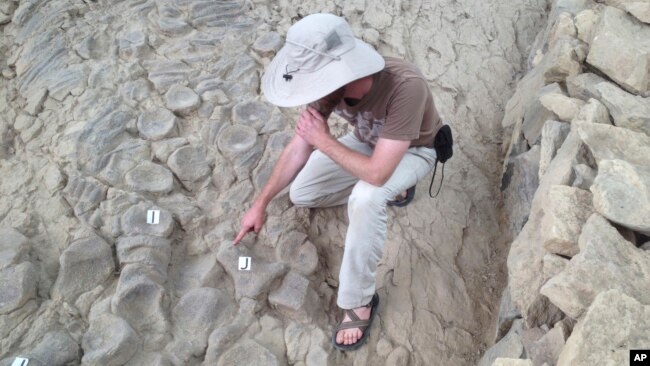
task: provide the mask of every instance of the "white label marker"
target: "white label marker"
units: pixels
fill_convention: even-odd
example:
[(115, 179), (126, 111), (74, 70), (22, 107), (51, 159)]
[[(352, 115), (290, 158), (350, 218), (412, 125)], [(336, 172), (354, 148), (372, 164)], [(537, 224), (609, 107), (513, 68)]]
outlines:
[(147, 213), (147, 223), (150, 224), (159, 224), (160, 214), (160, 210), (148, 210)]
[(12, 366), (27, 366), (29, 361), (27, 358), (18, 357), (17, 356), (11, 365)]
[(239, 266), (238, 268), (241, 272), (241, 270), (245, 270), (250, 271), (251, 267), (251, 257), (239, 257)]

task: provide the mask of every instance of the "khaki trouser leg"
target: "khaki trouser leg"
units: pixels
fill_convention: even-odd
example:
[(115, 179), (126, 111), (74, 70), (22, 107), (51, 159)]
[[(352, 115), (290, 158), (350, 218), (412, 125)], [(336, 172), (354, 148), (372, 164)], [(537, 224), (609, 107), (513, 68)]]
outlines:
[[(315, 151), (292, 185), (290, 191), (290, 198), (296, 205), (310, 207), (326, 207), (342, 204), (348, 201), (348, 211), (349, 225), (346, 237), (344, 254), (339, 275), (338, 306), (345, 309), (357, 308), (369, 303), (375, 291), (375, 275), (377, 264), (382, 257), (387, 225), (387, 217), (386, 202), (415, 184), (432, 170), (436, 160), (435, 149), (420, 147), (409, 149), (389, 180), (381, 188), (357, 179), (346, 172), (330, 159), (319, 151)], [(372, 148), (360, 141), (354, 135), (350, 134), (338, 140), (352, 149), (368, 155), (372, 154)]]

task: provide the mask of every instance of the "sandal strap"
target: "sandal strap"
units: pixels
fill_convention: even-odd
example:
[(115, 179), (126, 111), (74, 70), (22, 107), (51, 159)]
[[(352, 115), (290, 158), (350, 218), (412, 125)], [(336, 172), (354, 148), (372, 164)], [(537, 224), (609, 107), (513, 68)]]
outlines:
[(360, 319), (352, 309), (344, 309), (345, 314), (353, 321), (360, 321)]
[(346, 322), (340, 324), (336, 327), (336, 331), (347, 329), (360, 328), (362, 332), (367, 328), (369, 324), (369, 320), (362, 320), (358, 321), (354, 321)]

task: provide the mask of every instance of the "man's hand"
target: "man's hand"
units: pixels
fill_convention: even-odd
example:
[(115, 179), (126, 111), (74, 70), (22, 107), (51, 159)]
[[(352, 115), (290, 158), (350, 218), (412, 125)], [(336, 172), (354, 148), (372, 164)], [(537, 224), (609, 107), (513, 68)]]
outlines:
[(302, 112), (296, 126), (296, 133), (311, 145), (319, 148), (322, 142), (332, 138), (326, 118), (315, 109), (309, 105), (306, 110)]
[(262, 205), (254, 204), (246, 213), (242, 219), (241, 224), (241, 230), (233, 241), (233, 245), (237, 245), (246, 234), (251, 231), (258, 233), (263, 225), (265, 220), (265, 209)]

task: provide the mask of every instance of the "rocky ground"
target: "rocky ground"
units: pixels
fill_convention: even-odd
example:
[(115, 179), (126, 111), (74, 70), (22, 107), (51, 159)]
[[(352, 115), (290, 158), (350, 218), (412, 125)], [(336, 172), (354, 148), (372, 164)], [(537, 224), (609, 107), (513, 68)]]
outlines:
[[(546, 23), (548, 5), (546, 0), (486, 1), (325, 1), (149, 0), (117, 1), (46, 0), (0, 1), (0, 16), (0, 276), (0, 365), (10, 364), (16, 356), (28, 357), (31, 365), (232, 365), (236, 364), (267, 365), (474, 365), (493, 341), (499, 298), (505, 283), (505, 257), (512, 237), (535, 236), (536, 206), (533, 197), (538, 179), (525, 173), (545, 164), (546, 176), (575, 165), (576, 179), (540, 181), (538, 192), (550, 192), (587, 210), (589, 193), (594, 195), (594, 211), (626, 227), (608, 212), (619, 210), (601, 189), (621, 173), (643, 175), (644, 151), (604, 150), (574, 165), (575, 157), (602, 137), (640, 149), (648, 147), (642, 108), (630, 117), (626, 103), (643, 108), (647, 100), (629, 96), (630, 91), (647, 96), (648, 85), (639, 81), (640, 69), (627, 69), (610, 78), (621, 86), (594, 83), (596, 75), (576, 76), (596, 47), (597, 19), (603, 13), (611, 27), (635, 25), (629, 36), (637, 43), (617, 42), (622, 54), (633, 53), (639, 66), (647, 55), (642, 25), (621, 10), (599, 7), (578, 20), (577, 15), (587, 4), (551, 12), (554, 25), (538, 36)], [(358, 36), (377, 47), (382, 54), (404, 57), (416, 63), (427, 78), (441, 114), (456, 133), (456, 153), (445, 169), (445, 182), (438, 200), (429, 200), (421, 183), (414, 202), (405, 209), (391, 209), (388, 239), (377, 277), (381, 306), (367, 346), (354, 353), (340, 353), (329, 346), (330, 331), (336, 320), (335, 294), (347, 219), (344, 208), (310, 210), (294, 208), (283, 194), (272, 204), (264, 231), (235, 248), (230, 245), (241, 216), (270, 173), (273, 163), (290, 136), (297, 110), (274, 108), (260, 96), (259, 81), (263, 68), (281, 46), (288, 27), (301, 16), (320, 11), (346, 16)], [(529, 277), (516, 274), (517, 242), (510, 256), (510, 295), (527, 324), (515, 319), (512, 329), (573, 322), (566, 320), (601, 316), (612, 298), (638, 310), (630, 321), (642, 316), (640, 287), (617, 286), (618, 292), (565, 295), (569, 278), (547, 283), (537, 297), (541, 281), (565, 265), (566, 257), (596, 245), (583, 238), (579, 247), (552, 240), (550, 253), (541, 277), (542, 246), (532, 248)], [(557, 111), (559, 123), (542, 124), (557, 106), (571, 105), (583, 119), (613, 117), (616, 126), (568, 128), (567, 107)], [(501, 175), (504, 150), (509, 149), (504, 186), (508, 220), (501, 220)], [(619, 241), (602, 216), (592, 216), (587, 222), (592, 233), (603, 230)], [(541, 88), (550, 92), (532, 112), (535, 123), (520, 121)], [(519, 78), (534, 62), (540, 76), (525, 76), (513, 102), (506, 106)], [(635, 247), (617, 251), (638, 259), (637, 274), (649, 266)], [(574, 332), (586, 339), (597, 323), (579, 323)], [(602, 264), (589, 258), (560, 276)], [(237, 270), (239, 256), (252, 256), (252, 271)], [(634, 232), (647, 231), (647, 215), (636, 217)], [(503, 131), (519, 131), (513, 144), (502, 144)], [(537, 303), (547, 307), (546, 295), (559, 310), (543, 313)], [(147, 224), (149, 209), (159, 211), (158, 224)], [(570, 205), (559, 200), (555, 224)], [(569, 63), (569, 70), (555, 67), (553, 56)], [(591, 192), (584, 190), (595, 174), (595, 163), (600, 168)], [(336, 134), (345, 133), (347, 126), (335, 119)], [(594, 247), (604, 261), (609, 258), (605, 248)], [(575, 227), (557, 233), (575, 238)], [(572, 145), (558, 149), (565, 134)], [(573, 221), (583, 223), (587, 216), (580, 212)], [(638, 5), (630, 5), (629, 13), (642, 13)], [(618, 69), (617, 60), (602, 70)], [(527, 285), (514, 285), (517, 277)]]
[(608, 0), (598, 3), (580, 0), (558, 0), (553, 5), (545, 31), (540, 34), (531, 52), (532, 67), (519, 83), (515, 94), (508, 104), (503, 123), (508, 149), (504, 165), (503, 192), (509, 230), (516, 235), (508, 256), (508, 286), (502, 298), (496, 336), (497, 344), (487, 351), (478, 365), (630, 365), (630, 349), (647, 349), (650, 342), (650, 220), (650, 12), (649, 1)]

